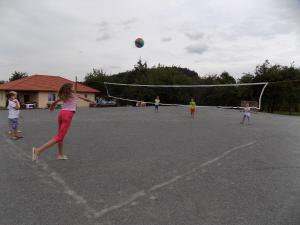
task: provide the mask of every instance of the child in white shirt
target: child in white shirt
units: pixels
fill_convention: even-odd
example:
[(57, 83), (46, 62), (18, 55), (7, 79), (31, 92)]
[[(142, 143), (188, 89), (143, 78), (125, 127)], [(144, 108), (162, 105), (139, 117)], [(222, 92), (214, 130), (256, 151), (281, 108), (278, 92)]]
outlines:
[(11, 131), (9, 132), (11, 136), (11, 139), (16, 140), (20, 138), (22, 138), (22, 136), (18, 135), (19, 118), (20, 110), (20, 104), (18, 100), (17, 99), (17, 93), (14, 91), (10, 91), (8, 95), (8, 103), (7, 107), (8, 111), (8, 118), (10, 126)]

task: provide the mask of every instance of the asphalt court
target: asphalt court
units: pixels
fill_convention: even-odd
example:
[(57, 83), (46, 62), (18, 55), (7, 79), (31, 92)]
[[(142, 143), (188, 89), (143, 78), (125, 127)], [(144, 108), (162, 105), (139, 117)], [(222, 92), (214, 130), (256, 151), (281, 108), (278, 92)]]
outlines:
[(65, 141), (65, 151), (70, 159), (65, 161), (55, 160), (56, 148), (51, 148), (41, 156), (37, 164), (31, 163), (31, 147), (42, 144), (55, 135), (57, 127), (57, 111), (51, 112), (44, 110), (23, 110), (20, 121), (24, 138), (16, 141), (7, 138), (7, 111), (0, 111), (1, 134), (0, 169), (1, 187), (0, 207), (1, 213), (0, 224), (99, 224), (146, 225), (235, 224), (300, 224), (300, 118), (262, 113), (251, 114), (251, 125), (240, 125), (242, 113), (238, 111), (211, 107), (197, 109), (195, 118), (191, 120), (187, 107), (161, 107), (158, 114), (154, 112), (154, 108), (120, 107), (116, 108), (100, 108), (78, 109)]

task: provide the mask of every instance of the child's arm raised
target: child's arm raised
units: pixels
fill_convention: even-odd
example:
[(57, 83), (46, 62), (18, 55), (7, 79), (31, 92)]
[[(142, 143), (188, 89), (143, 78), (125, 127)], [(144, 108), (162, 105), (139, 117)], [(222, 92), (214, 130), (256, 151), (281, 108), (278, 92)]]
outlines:
[(89, 102), (95, 104), (97, 104), (95, 102), (89, 99), (83, 97), (77, 94), (75, 95), (80, 99), (85, 100), (83, 101)]
[(50, 111), (53, 111), (57, 103), (61, 101), (61, 99), (58, 99), (52, 103), (49, 108)]
[(20, 110), (20, 104), (18, 100), (16, 99), (12, 101), (16, 103), (16, 106), (14, 108), (18, 110), (19, 108)]

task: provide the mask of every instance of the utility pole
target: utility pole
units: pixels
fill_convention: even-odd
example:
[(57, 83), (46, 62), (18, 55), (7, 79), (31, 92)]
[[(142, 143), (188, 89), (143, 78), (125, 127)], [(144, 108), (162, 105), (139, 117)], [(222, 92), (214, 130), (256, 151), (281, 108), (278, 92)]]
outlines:
[(75, 76), (75, 93), (77, 93), (77, 76)]

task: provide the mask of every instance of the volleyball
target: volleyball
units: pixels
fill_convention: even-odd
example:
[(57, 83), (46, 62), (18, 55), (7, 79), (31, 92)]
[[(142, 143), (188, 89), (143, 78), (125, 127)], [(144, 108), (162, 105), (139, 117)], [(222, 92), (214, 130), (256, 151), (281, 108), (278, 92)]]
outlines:
[(144, 40), (141, 38), (137, 38), (135, 41), (135, 46), (138, 48), (142, 48), (144, 45)]

